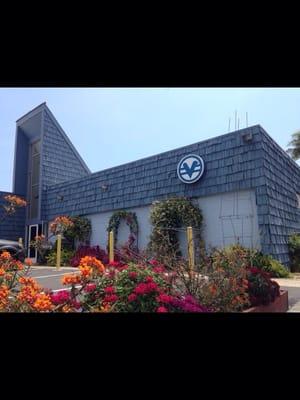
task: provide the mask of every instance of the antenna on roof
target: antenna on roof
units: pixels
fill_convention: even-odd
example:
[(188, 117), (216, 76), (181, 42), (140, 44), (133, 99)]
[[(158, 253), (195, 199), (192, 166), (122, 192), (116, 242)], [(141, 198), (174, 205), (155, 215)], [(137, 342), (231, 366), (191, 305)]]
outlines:
[(236, 131), (237, 121), (237, 112), (235, 109), (235, 129)]
[(230, 128), (231, 118), (229, 116), (229, 121), (228, 132), (230, 132)]
[(248, 112), (246, 112), (246, 127), (248, 127)]
[(240, 119), (238, 117), (238, 131), (239, 129), (239, 123)]

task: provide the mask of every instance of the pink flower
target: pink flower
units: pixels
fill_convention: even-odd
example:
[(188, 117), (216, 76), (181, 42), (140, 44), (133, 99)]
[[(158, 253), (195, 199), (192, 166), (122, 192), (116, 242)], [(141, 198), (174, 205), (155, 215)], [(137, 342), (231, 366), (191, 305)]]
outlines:
[(134, 293), (130, 294), (128, 297), (128, 301), (131, 302), (135, 301), (137, 299), (137, 295)]
[(115, 288), (113, 286), (109, 286), (105, 288), (104, 291), (106, 294), (114, 294), (115, 292)]
[(66, 302), (70, 299), (70, 292), (66, 290), (63, 290), (61, 291), (51, 295), (51, 301), (56, 305), (62, 304)]
[(163, 307), (165, 306), (161, 306), (157, 308), (157, 313), (164, 313), (168, 312), (167, 308)]
[(72, 300), (71, 305), (72, 303), (72, 305), (75, 309), (79, 309), (81, 307), (81, 303), (80, 302), (76, 300)]
[(95, 290), (96, 288), (96, 284), (92, 283), (88, 284), (87, 284), (84, 290), (85, 290), (85, 292), (89, 293)]

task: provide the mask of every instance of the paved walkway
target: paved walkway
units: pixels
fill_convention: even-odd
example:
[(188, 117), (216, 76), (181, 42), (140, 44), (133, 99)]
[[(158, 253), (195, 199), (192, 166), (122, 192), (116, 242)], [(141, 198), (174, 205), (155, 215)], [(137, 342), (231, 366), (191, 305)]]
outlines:
[(277, 282), (280, 286), (283, 289), (288, 290), (289, 305), (289, 309), (288, 312), (300, 312), (300, 281), (299, 276), (288, 279), (283, 278), (277, 279), (273, 278), (273, 280)]

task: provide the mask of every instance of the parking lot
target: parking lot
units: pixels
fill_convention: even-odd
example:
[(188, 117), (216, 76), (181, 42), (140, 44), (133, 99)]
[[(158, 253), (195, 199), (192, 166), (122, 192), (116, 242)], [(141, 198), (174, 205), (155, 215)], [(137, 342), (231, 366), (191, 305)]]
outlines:
[(79, 273), (78, 268), (62, 267), (58, 270), (54, 267), (31, 267), (27, 276), (29, 276), (35, 279), (39, 285), (46, 289), (50, 289), (57, 290), (62, 289), (68, 287), (61, 284), (61, 280), (64, 275)]

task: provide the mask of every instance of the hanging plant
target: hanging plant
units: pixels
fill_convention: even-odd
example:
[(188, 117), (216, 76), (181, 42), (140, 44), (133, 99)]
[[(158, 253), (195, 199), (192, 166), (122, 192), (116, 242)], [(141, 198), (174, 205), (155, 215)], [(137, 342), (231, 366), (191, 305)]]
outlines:
[(114, 231), (114, 244), (116, 248), (118, 231), (119, 225), (123, 219), (129, 227), (130, 231), (129, 241), (128, 242), (128, 246), (133, 250), (138, 250), (138, 225), (136, 213), (132, 212), (128, 212), (124, 210), (114, 212), (109, 221), (107, 232)]
[(153, 227), (148, 246), (148, 250), (152, 256), (163, 262), (168, 262), (169, 264), (176, 263), (176, 258), (181, 257), (178, 235), (179, 231), (184, 229), (189, 226), (193, 227), (195, 248), (195, 255), (199, 256), (200, 252), (201, 234), (201, 228), (203, 219), (201, 210), (188, 199), (186, 198), (175, 197), (164, 200), (154, 202), (151, 210), (150, 219)]

